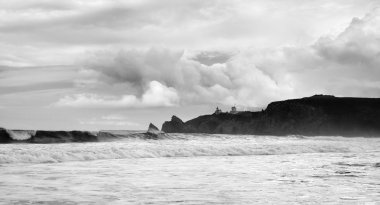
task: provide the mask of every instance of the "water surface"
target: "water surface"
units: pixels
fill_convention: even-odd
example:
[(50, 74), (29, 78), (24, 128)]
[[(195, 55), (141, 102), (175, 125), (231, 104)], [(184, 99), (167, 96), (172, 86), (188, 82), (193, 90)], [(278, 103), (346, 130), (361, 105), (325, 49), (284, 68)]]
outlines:
[(0, 145), (0, 203), (5, 204), (269, 204), (376, 204), (380, 203), (380, 139), (375, 138), (311, 137), (294, 136), (290, 137), (207, 135), (198, 135), (172, 134), (167, 139), (159, 140), (127, 139), (111, 142), (54, 144), (14, 144)]

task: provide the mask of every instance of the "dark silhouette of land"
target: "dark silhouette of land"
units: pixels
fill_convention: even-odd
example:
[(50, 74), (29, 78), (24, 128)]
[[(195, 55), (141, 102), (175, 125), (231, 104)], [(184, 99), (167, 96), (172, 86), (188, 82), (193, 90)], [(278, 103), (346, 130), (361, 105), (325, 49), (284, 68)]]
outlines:
[(311, 97), (274, 102), (270, 103), (265, 110), (258, 112), (221, 113), (201, 116), (185, 122), (174, 115), (170, 121), (166, 121), (162, 127), (162, 131), (169, 133), (207, 133), (230, 134), (246, 134), (269, 135), (298, 135), (315, 136), (319, 135), (330, 136), (366, 136), (364, 137), (380, 136), (380, 98), (364, 98), (342, 97), (336, 97), (328, 95), (315, 95)]
[(326, 95), (316, 95), (311, 97), (274, 102), (270, 103), (265, 110), (258, 112), (238, 112), (235, 108), (229, 113), (222, 112), (218, 109), (214, 114), (200, 116), (186, 122), (175, 116), (172, 117), (171, 121), (166, 121), (162, 127), (162, 132), (157, 129), (153, 124), (149, 125), (147, 132), (133, 133), (125, 135), (102, 131), (96, 133), (84, 131), (48, 131), (38, 130), (25, 139), (18, 139), (12, 136), (12, 131), (0, 128), (0, 143), (54, 143), (77, 142), (91, 142), (115, 140), (126, 137), (158, 140), (167, 137), (164, 132), (171, 133), (203, 133), (226, 134), (243, 134), (266, 135), (275, 135), (279, 136), (284, 135), (327, 136), (343, 136), (380, 137), (380, 98), (363, 98), (337, 97)]

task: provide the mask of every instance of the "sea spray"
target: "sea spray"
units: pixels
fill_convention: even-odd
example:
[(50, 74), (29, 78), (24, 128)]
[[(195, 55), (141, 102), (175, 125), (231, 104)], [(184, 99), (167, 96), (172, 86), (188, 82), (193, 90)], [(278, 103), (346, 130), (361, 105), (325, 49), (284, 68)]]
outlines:
[(36, 131), (32, 130), (7, 130), (8, 133), (13, 140), (19, 141), (28, 140), (32, 138), (36, 133)]
[[(148, 140), (140, 138), (126, 138), (121, 140), (109, 142), (85, 143), (42, 144), (8, 144), (0, 145), (0, 164), (9, 163), (53, 163), (69, 161), (83, 161), (105, 159), (144, 158), (173, 157), (216, 156), (268, 155), (298, 154), (301, 153), (347, 153), (370, 150), (374, 150), (379, 143), (380, 139), (376, 138), (352, 138), (330, 137), (280, 137), (258, 136), (207, 135), (175, 134), (170, 134), (168, 139), (154, 140)], [(374, 143), (367, 143), (371, 139)]]

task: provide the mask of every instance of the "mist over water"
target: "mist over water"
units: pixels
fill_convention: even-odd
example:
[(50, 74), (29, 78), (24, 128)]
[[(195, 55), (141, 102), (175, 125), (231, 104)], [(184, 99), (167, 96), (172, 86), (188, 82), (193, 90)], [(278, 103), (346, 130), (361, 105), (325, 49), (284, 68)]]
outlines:
[(169, 134), (166, 139), (156, 140), (148, 140), (128, 137), (108, 142), (48, 144), (1, 144), (0, 155), (1, 192), (0, 203), (59, 204), (124, 204), (128, 203), (157, 204), (246, 204), (259, 203), (263, 204), (326, 203), (380, 203), (380, 138), (310, 137), (296, 136), (280, 137), (243, 135), (239, 136), (195, 134)]

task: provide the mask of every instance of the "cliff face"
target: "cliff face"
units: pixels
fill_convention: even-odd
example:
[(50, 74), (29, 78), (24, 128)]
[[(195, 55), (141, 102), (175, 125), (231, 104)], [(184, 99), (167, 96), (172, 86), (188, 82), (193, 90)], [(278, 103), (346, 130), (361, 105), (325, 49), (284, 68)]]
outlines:
[(259, 112), (243, 112), (236, 114), (225, 113), (201, 116), (185, 122), (174, 116), (171, 121), (168, 121), (163, 124), (162, 130), (166, 132), (193, 133), (210, 133), (233, 134), (254, 134), (277, 135), (289, 135), (293, 134), (306, 135), (327, 135), (356, 136), (380, 136), (380, 98), (341, 98), (330, 96), (319, 95), (305, 98), (274, 102), (270, 103), (265, 111)]
[(185, 127), (184, 123), (181, 119), (176, 116), (173, 115), (170, 122), (166, 122), (162, 125), (162, 129), (161, 130), (165, 132), (172, 133), (176, 132), (180, 133), (185, 132)]

